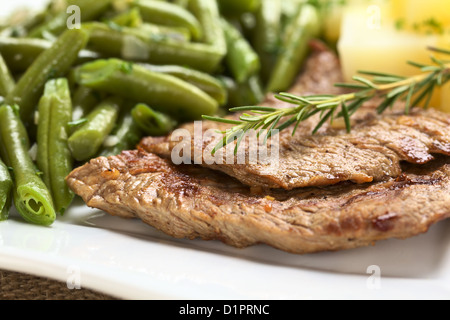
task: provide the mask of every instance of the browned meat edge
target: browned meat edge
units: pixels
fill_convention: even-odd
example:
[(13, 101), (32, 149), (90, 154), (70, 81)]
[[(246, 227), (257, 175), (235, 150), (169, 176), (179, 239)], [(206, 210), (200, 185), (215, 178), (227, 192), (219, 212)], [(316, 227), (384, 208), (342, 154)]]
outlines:
[(401, 177), (384, 182), (361, 185), (345, 183), (325, 188), (306, 188), (289, 191), (251, 188), (219, 172), (196, 166), (174, 166), (170, 162), (150, 153), (135, 150), (125, 152), (115, 157), (93, 159), (87, 164), (73, 171), (67, 179), (69, 187), (90, 206), (124, 218), (139, 218), (146, 223), (176, 238), (218, 240), (239, 248), (261, 243), (292, 253), (308, 253), (329, 250), (339, 250), (371, 245), (376, 241), (391, 238), (407, 238), (427, 231), (430, 225), (450, 216), (450, 165), (447, 157), (441, 157), (429, 164), (418, 167), (407, 167)]

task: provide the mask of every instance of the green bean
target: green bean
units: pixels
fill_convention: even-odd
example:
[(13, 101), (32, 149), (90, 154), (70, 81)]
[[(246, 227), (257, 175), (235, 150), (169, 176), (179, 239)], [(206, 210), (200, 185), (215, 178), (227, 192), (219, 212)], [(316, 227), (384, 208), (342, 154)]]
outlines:
[(251, 105), (256, 105), (264, 101), (265, 96), (259, 76), (254, 75), (244, 83), (239, 84), (231, 78), (224, 76), (219, 77), (222, 82), (227, 89), (228, 95), (228, 100), (227, 107), (235, 107)]
[[(38, 56), (53, 45), (53, 42), (42, 39), (18, 38), (6, 38), (0, 37), (0, 52), (3, 56), (3, 57), (11, 71), (15, 73), (21, 73), (26, 71), (31, 66)], [(101, 58), (99, 53), (87, 50), (81, 50), (78, 55), (76, 64), (84, 63), (90, 61)]]
[(170, 117), (165, 114), (156, 111), (151, 108), (145, 104), (141, 103), (136, 105), (133, 109), (131, 113), (134, 120), (139, 126), (147, 135), (154, 136), (162, 136), (167, 134), (173, 130), (176, 126), (177, 122)]
[(313, 5), (304, 5), (296, 16), (295, 20), (291, 23), (286, 31), (286, 37), (282, 46), (282, 52), (279, 56), (268, 84), (267, 91), (270, 92), (286, 91), (292, 84), (309, 50), (308, 44), (311, 39), (317, 36), (320, 32), (320, 25), (318, 11)]
[(136, 27), (140, 27), (143, 23), (143, 21), (139, 8), (133, 8), (129, 10), (114, 17), (110, 19), (110, 21), (118, 25), (118, 26), (136, 28)]
[(52, 42), (45, 40), (38, 39), (18, 38), (4, 38), (0, 37), (0, 52), (4, 58), (11, 71), (16, 72), (23, 72), (27, 70), (38, 56), (43, 52), (51, 47)]
[(13, 183), (11, 176), (8, 169), (4, 163), (0, 159), (0, 221), (6, 220), (9, 215), (9, 211), (11, 204), (11, 194)]
[(64, 75), (71, 67), (76, 60), (80, 51), (85, 47), (88, 37), (85, 31), (74, 29), (72, 30), (67, 30), (50, 48), (45, 51), (37, 58), (20, 79), (12, 92), (8, 96), (6, 100), (8, 104), (18, 104), (20, 107), (20, 114), (24, 123), (28, 124), (32, 118), (35, 108), (44, 88), (46, 81), (50, 78), (55, 78)]
[(283, 27), (282, 28), (284, 29), (292, 23), (295, 19), (302, 7), (302, 5), (306, 2), (303, 0), (285, 0), (281, 1), (281, 22)]
[[(111, 4), (112, 0), (69, 0), (67, 2), (68, 6), (75, 5), (80, 8), (80, 14), (81, 22), (91, 21), (97, 18), (108, 9)], [(58, 14), (50, 20), (42, 24), (31, 30), (28, 36), (33, 37), (39, 38), (43, 37), (46, 33), (58, 36), (63, 33), (67, 26), (69, 14), (64, 11)]]
[(253, 12), (257, 10), (260, 5), (261, 0), (218, 0), (219, 5), (222, 12), (226, 14), (241, 14), (247, 12)]
[(206, 93), (194, 86), (173, 76), (150, 71), (144, 67), (117, 59), (111, 59), (107, 60), (97, 60), (96, 62), (88, 63), (78, 68), (76, 72), (77, 78), (79, 84), (96, 90), (103, 91), (120, 96), (126, 99), (142, 102), (152, 106), (159, 111), (170, 114), (178, 119), (192, 120), (201, 119), (201, 115), (209, 115), (214, 114), (218, 107), (218, 103)]
[(38, 108), (39, 116), (37, 138), (38, 149), (36, 162), (38, 167), (42, 173), (42, 178), (53, 197), (55, 210), (62, 215), (72, 202), (74, 195), (65, 182), (65, 177), (70, 173), (73, 168), (73, 160), (68, 145), (69, 124), (72, 116), (72, 105), (68, 83), (67, 79), (61, 78), (59, 79), (49, 80), (46, 84), (44, 93), (40, 100)]
[(225, 55), (227, 47), (225, 36), (220, 21), (220, 15), (218, 5), (216, 0), (189, 0), (189, 8), (194, 14), (200, 22), (203, 29), (203, 42), (204, 42), (213, 46), (219, 50)]
[(143, 23), (139, 28), (135, 29), (139, 37), (144, 39), (148, 37), (148, 36), (158, 38), (165, 39), (163, 38), (171, 39), (176, 41), (185, 42), (189, 42), (192, 40), (189, 30), (181, 27), (169, 27), (148, 23)]
[(226, 38), (228, 48), (226, 58), (227, 65), (237, 82), (242, 83), (248, 80), (253, 75), (257, 74), (260, 69), (260, 62), (259, 57), (248, 42), (242, 35), (239, 30), (225, 20), (225, 19), (221, 19), (222, 25)]
[(23, 218), (28, 222), (41, 225), (51, 225), (56, 218), (56, 214), (53, 205), (51, 194), (45, 184), (39, 176), (37, 169), (28, 153), (29, 149), (29, 141), (26, 130), (18, 114), (17, 107), (13, 107), (8, 105), (3, 105), (0, 109), (0, 153), (6, 165), (12, 167), (14, 187), (13, 188), (13, 200), (16, 208)]
[(282, 0), (262, 0), (256, 16), (256, 31), (253, 38), (253, 43), (255, 50), (260, 58), (261, 64), (261, 78), (264, 84), (267, 84), (271, 73), (275, 65), (280, 48), (281, 40), (281, 8)]
[(155, 64), (179, 64), (210, 73), (216, 71), (222, 62), (224, 56), (223, 52), (210, 45), (199, 43), (194, 43), (176, 40), (163, 34), (151, 34), (145, 35), (141, 32), (125, 27), (120, 30), (114, 30), (103, 24), (99, 23), (89, 24), (90, 35), (89, 46), (92, 49), (110, 57), (121, 58), (127, 60), (152, 63)]
[(43, 23), (46, 19), (48, 15), (47, 11), (37, 12), (31, 12), (28, 10), (23, 10), (18, 13), (14, 13), (6, 22), (6, 26), (1, 30), (0, 35), (2, 37), (25, 37), (31, 29)]
[(103, 145), (103, 149), (99, 156), (107, 157), (120, 154), (123, 151), (136, 148), (136, 146), (142, 137), (143, 133), (141, 129), (135, 121), (129, 110), (124, 111), (126, 112), (121, 112), (121, 114), (117, 124), (110, 136), (108, 136)]
[(134, 1), (134, 5), (140, 9), (143, 20), (150, 23), (169, 26), (186, 28), (191, 32), (192, 36), (196, 41), (202, 38), (202, 29), (200, 23), (195, 16), (185, 9), (175, 4), (160, 1), (148, 0), (140, 0), (138, 1)]
[(15, 82), (10, 72), (6, 63), (1, 54), (0, 55), (0, 96), (6, 97), (4, 96), (6, 96), (13, 90), (15, 86)]
[(224, 105), (227, 100), (227, 92), (221, 81), (214, 77), (206, 73), (176, 65), (167, 65), (161, 66), (157, 65), (141, 64), (146, 68), (152, 71), (171, 75), (183, 80), (195, 86), (203, 91), (215, 99), (220, 105)]
[(82, 86), (78, 86), (74, 93), (72, 98), (73, 112), (72, 121), (77, 121), (81, 119), (91, 112), (94, 107), (98, 105), (101, 99), (101, 94), (89, 88)]
[[(146, 42), (150, 40), (172, 40), (182, 42), (187, 42), (191, 41), (191, 36), (188, 30), (184, 28), (163, 26), (149, 23), (142, 23), (140, 26), (131, 28), (126, 26), (121, 26), (110, 20), (105, 23), (97, 22), (82, 23), (82, 28), (90, 33), (90, 44), (97, 47), (94, 49), (104, 53), (105, 49), (107, 53), (111, 50), (109, 47), (113, 47), (113, 53), (116, 54), (122, 49), (121, 43), (115, 45), (115, 38), (120, 38), (120, 33), (124, 36), (134, 36)], [(100, 41), (103, 39), (107, 45), (107, 40), (113, 39), (113, 44), (102, 49), (100, 45), (105, 44)], [(112, 34), (112, 37), (107, 37), (108, 34)], [(119, 46), (119, 49), (114, 48), (114, 46)]]
[(73, 157), (78, 161), (87, 161), (98, 153), (104, 141), (114, 128), (118, 117), (122, 100), (115, 97), (111, 97), (99, 104), (87, 117), (87, 121), (69, 137), (68, 142)]
[(245, 13), (237, 17), (235, 17), (231, 16), (226, 18), (229, 22), (233, 22), (236, 18), (237, 25), (235, 25), (240, 31), (243, 37), (250, 41), (254, 38), (254, 35), (256, 31), (256, 17), (254, 13)]
[(173, 0), (173, 3), (181, 7), (186, 8), (187, 8), (190, 0)]

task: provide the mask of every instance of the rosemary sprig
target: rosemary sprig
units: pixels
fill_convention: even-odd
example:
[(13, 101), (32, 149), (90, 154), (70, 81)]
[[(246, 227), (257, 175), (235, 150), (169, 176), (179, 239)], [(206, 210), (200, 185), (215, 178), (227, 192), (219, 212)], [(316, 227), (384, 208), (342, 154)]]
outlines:
[[(229, 112), (241, 112), (239, 120), (231, 120), (226, 118), (203, 116), (204, 119), (223, 123), (234, 124), (232, 128), (223, 132), (224, 136), (212, 151), (213, 155), (217, 150), (236, 140), (235, 153), (238, 149), (240, 140), (250, 130), (257, 130), (258, 137), (264, 134), (265, 143), (274, 133), (287, 129), (293, 125), (292, 135), (294, 135), (299, 124), (317, 113), (321, 113), (319, 121), (313, 131), (314, 135), (326, 122), (338, 118), (344, 118), (347, 131), (351, 132), (351, 116), (367, 101), (375, 97), (381, 97), (382, 100), (377, 109), (378, 114), (393, 106), (395, 102), (401, 100), (405, 101), (405, 114), (409, 113), (412, 108), (422, 103), (424, 108), (428, 108), (432, 96), (435, 88), (443, 85), (450, 80), (450, 61), (441, 60), (431, 55), (431, 64), (426, 65), (414, 62), (407, 62), (420, 70), (420, 74), (410, 77), (405, 77), (391, 74), (369, 71), (359, 71), (360, 75), (353, 77), (354, 83), (340, 83), (334, 84), (338, 87), (350, 89), (351, 92), (339, 95), (320, 95), (298, 96), (287, 93), (280, 93), (275, 95), (276, 99), (292, 104), (292, 107), (278, 109), (269, 107), (247, 106), (232, 108)], [(438, 48), (428, 47), (431, 52), (450, 55), (450, 51)]]

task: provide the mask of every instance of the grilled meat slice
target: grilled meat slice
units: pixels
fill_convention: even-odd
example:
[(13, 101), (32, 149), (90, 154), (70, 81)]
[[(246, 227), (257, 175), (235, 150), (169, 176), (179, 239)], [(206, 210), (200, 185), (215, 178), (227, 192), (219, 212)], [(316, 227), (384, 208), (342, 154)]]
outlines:
[(289, 252), (301, 254), (322, 251), (339, 250), (371, 245), (376, 241), (391, 238), (407, 238), (427, 231), (430, 225), (450, 216), (450, 162), (448, 157), (439, 156), (436, 160), (422, 166), (406, 165), (400, 177), (383, 182), (358, 185), (347, 182), (325, 188), (306, 188), (291, 190), (255, 188), (247, 186), (221, 172), (193, 165), (173, 165), (170, 161), (141, 150), (125, 152), (118, 156), (107, 158), (102, 157), (94, 159), (73, 171), (67, 178), (67, 183), (74, 192), (82, 197), (87, 205), (124, 218), (139, 218), (146, 223), (176, 238), (220, 240), (227, 244), (240, 248), (261, 243)]
[[(405, 161), (415, 164), (424, 164), (434, 159), (434, 154), (450, 155), (450, 115), (432, 110), (418, 110), (409, 115), (392, 114), (362, 122), (355, 126), (350, 134), (337, 130), (330, 130), (318, 135), (296, 134), (293, 138), (288, 130), (279, 134), (279, 155), (275, 158), (257, 158), (261, 146), (258, 142), (242, 144), (239, 150), (243, 152), (242, 156), (229, 157), (230, 153), (225, 152), (212, 158), (211, 151), (218, 141), (218, 137), (204, 135), (203, 139), (195, 138), (194, 125), (191, 126), (190, 159), (194, 159), (196, 163), (209, 168), (222, 171), (248, 185), (270, 188), (283, 188), (288, 190), (301, 187), (330, 185), (345, 181), (364, 183), (383, 180), (390, 177), (398, 177), (401, 173), (401, 162)], [(179, 141), (170, 136), (165, 138), (146, 138), (141, 141), (141, 148), (169, 159), (178, 156)], [(203, 124), (202, 133), (215, 124)], [(268, 150), (269, 154), (277, 148), (277, 144), (273, 144)], [(226, 148), (235, 149), (232, 144)], [(245, 161), (238, 162), (239, 158)]]

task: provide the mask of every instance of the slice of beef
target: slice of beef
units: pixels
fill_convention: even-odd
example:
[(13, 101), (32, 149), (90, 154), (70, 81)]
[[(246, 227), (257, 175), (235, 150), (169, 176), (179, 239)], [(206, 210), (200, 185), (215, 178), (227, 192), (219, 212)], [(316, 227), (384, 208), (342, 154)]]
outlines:
[[(252, 141), (244, 141), (238, 151), (238, 156), (233, 157), (235, 143), (228, 145), (222, 152), (211, 157), (212, 148), (222, 139), (220, 135), (207, 135), (208, 132), (224, 131), (232, 127), (232, 125), (208, 121), (201, 122), (201, 129), (198, 122), (183, 125), (172, 135), (165, 137), (150, 137), (142, 139), (140, 146), (147, 151), (168, 159), (183, 158), (185, 163), (195, 163), (211, 169), (222, 171), (248, 185), (269, 188), (281, 188), (289, 190), (300, 187), (333, 185), (345, 181), (360, 183), (379, 181), (391, 177), (398, 177), (401, 173), (400, 162), (405, 161), (417, 164), (424, 164), (434, 159), (434, 154), (450, 155), (450, 116), (436, 111), (416, 111), (408, 116), (402, 115), (402, 103), (396, 104), (395, 109), (382, 117), (377, 116), (375, 109), (378, 101), (374, 99), (365, 104), (353, 117), (353, 131), (347, 135), (338, 122), (331, 126), (327, 124), (315, 135), (311, 134), (319, 119), (319, 114), (298, 125), (295, 136), (291, 135), (293, 128), (288, 128), (270, 141), (268, 150), (264, 150), (264, 142)], [(340, 94), (342, 89), (336, 88), (335, 83), (343, 81), (338, 57), (315, 41), (313, 50), (290, 93), (303, 95), (314, 94)], [(271, 93), (262, 105), (278, 108), (290, 106), (289, 104), (276, 100)], [(184, 130), (190, 138), (182, 142), (177, 138), (180, 130)], [(174, 161), (177, 165), (181, 160)], [(239, 115), (232, 115), (235, 119)]]
[[(221, 171), (240, 180), (243, 184), (272, 188), (294, 189), (300, 187), (332, 185), (344, 181), (351, 181), (357, 183), (364, 183), (383, 180), (390, 177), (398, 177), (401, 173), (401, 162), (405, 161), (415, 164), (424, 164), (434, 159), (435, 154), (450, 155), (450, 115), (433, 110), (416, 110), (411, 115), (393, 114), (373, 118), (355, 125), (351, 133), (344, 133), (340, 130), (330, 130), (313, 136), (310, 131), (292, 136), (289, 130), (279, 133), (279, 144), (272, 144), (267, 153), (269, 158), (257, 158), (261, 145), (257, 141), (247, 143), (238, 150), (243, 153), (239, 161), (239, 156), (229, 157), (230, 153), (224, 152), (211, 159), (211, 151), (221, 136), (206, 136), (205, 131), (218, 126), (213, 123), (202, 123), (203, 139), (197, 139), (193, 123), (189, 130), (191, 137), (188, 148), (192, 162), (213, 169)], [(180, 141), (170, 136), (165, 138), (144, 138), (140, 145), (146, 150), (171, 159), (179, 154)], [(279, 156), (270, 158), (271, 153), (279, 146)], [(310, 125), (306, 123), (301, 125), (301, 131)], [(233, 152), (234, 144), (227, 146)]]
[(406, 165), (400, 177), (383, 182), (358, 185), (347, 182), (325, 188), (303, 188), (289, 191), (249, 187), (218, 171), (192, 165), (174, 165), (169, 161), (142, 150), (126, 151), (118, 156), (108, 158), (100, 157), (73, 171), (67, 178), (68, 186), (90, 206), (124, 218), (139, 218), (146, 223), (176, 238), (220, 240), (227, 244), (240, 248), (261, 243), (292, 253), (306, 253), (347, 249), (370, 245), (376, 241), (391, 238), (406, 238), (426, 232), (431, 225), (450, 216), (450, 162), (448, 157), (439, 157), (430, 163), (422, 166)]

